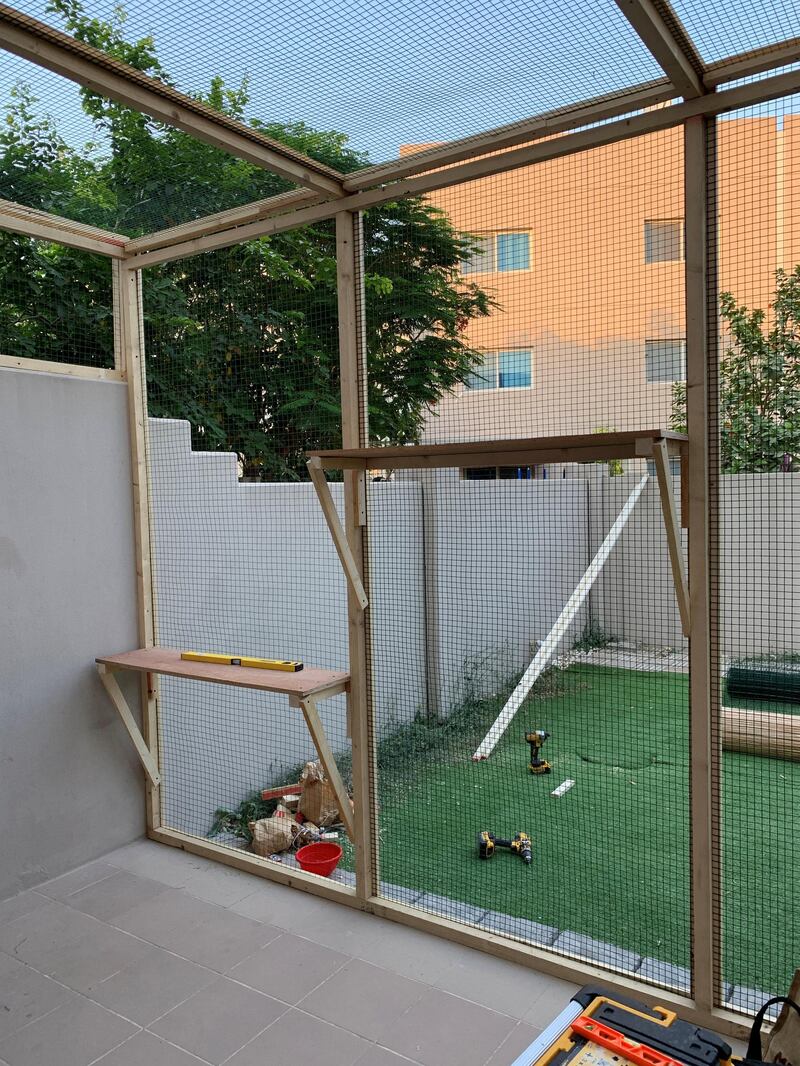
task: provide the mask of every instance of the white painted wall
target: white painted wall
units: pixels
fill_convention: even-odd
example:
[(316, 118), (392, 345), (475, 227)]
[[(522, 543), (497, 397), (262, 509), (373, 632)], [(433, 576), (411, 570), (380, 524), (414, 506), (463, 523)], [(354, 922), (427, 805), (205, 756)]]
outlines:
[[(433, 709), (445, 712), (472, 684), (480, 694), (489, 694), (507, 683), (510, 676), (527, 666), (534, 654), (535, 642), (544, 640), (588, 564), (588, 520), (586, 484), (581, 480), (525, 481), (449, 481), (425, 495), (426, 510), (431, 528), (427, 561), (429, 576), (429, 643), (431, 650), (431, 696)], [(585, 612), (580, 611), (566, 638), (567, 646), (584, 624)]]
[[(720, 625), (722, 654), (731, 656), (796, 651), (800, 646), (800, 622), (796, 608), (800, 595), (800, 555), (797, 538), (800, 527), (800, 474), (727, 474), (720, 481)], [(620, 639), (685, 649), (670, 568), (656, 482), (654, 476), (616, 550), (598, 581), (594, 598), (595, 612), (604, 629)], [(590, 507), (593, 541), (598, 544), (636, 479), (632, 473), (620, 478), (595, 478), (590, 481)], [(676, 501), (680, 496), (679, 478), (674, 479)], [(688, 539), (683, 532), (684, 550)]]
[[(191, 452), (188, 422), (150, 419), (150, 446), (159, 642), (168, 646), (301, 660), (306, 664), (339, 669), (348, 668), (346, 593), (344, 576), (311, 484), (240, 484), (234, 455)], [(207, 833), (211, 814), (218, 806), (230, 806), (315, 754), (299, 712), (289, 709), (285, 697), (164, 678), (161, 684), (161, 730), (166, 824), (191, 832)], [(375, 485), (371, 501), (375, 517), (373, 553), (378, 573), (389, 572), (392, 578), (375, 582), (372, 609), (385, 620), (383, 632), (396, 654), (376, 664), (372, 685), (382, 705), (394, 707), (400, 719), (407, 720), (425, 703), (425, 659), (417, 653), (423, 642), (422, 581), (423, 559), (418, 549), (420, 487)], [(338, 697), (318, 705), (334, 751), (349, 751), (345, 730), (345, 699)], [(342, 509), (342, 485), (331, 486), (335, 502)], [(383, 521), (395, 509), (398, 517)]]
[(0, 808), (3, 817), (0, 850), (0, 899), (57, 875), (135, 839), (144, 832), (144, 794), (142, 772), (133, 747), (95, 672), (94, 656), (122, 651), (138, 646), (126, 387), (121, 383), (84, 380), (40, 372), (0, 369)]

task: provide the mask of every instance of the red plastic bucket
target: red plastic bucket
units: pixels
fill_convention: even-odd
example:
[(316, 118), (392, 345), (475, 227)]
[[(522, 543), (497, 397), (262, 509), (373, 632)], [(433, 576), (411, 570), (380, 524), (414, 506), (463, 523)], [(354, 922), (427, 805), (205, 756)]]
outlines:
[(325, 842), (317, 842), (302, 847), (296, 853), (296, 858), (301, 868), (308, 872), (327, 877), (334, 871), (342, 856), (342, 849), (338, 844)]

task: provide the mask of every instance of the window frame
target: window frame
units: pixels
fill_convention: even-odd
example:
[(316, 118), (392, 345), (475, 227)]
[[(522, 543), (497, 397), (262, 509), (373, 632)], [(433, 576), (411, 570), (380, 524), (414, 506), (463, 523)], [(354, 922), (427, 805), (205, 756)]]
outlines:
[[(503, 229), (496, 231), (486, 231), (475, 233), (470, 235), (473, 240), (484, 243), (486, 251), (478, 254), (467, 260), (462, 260), (460, 268), (462, 275), (467, 276), (478, 274), (508, 274), (529, 273), (532, 268), (532, 231), (528, 229)], [(507, 236), (525, 236), (527, 240), (527, 265), (523, 267), (500, 268), (498, 251), (499, 243), (499, 238)], [(488, 260), (488, 267), (471, 267), (476, 260)]]
[[(642, 233), (644, 260), (645, 265), (653, 265), (665, 263), (685, 262), (685, 219), (680, 217), (673, 218), (644, 218), (643, 223), (643, 229)], [(678, 258), (648, 258), (648, 227), (653, 225), (678, 225), (678, 235), (679, 251)]]
[[(472, 482), (496, 481), (509, 482), (528, 482), (537, 479), (537, 466), (529, 464), (519, 464), (515, 466), (506, 465), (483, 467), (461, 467), (459, 471), (461, 480)], [(523, 477), (515, 476), (504, 476), (500, 473), (505, 470), (527, 471), (527, 476)], [(489, 471), (485, 476), (472, 476), (473, 471)]]
[[(672, 384), (686, 380), (686, 338), (670, 337), (668, 338), (646, 338), (644, 342), (644, 379), (646, 385), (653, 385)], [(648, 346), (655, 345), (676, 344), (680, 345), (681, 371), (681, 376), (653, 378), (649, 376), (650, 363), (648, 359)]]
[[(533, 371), (533, 348), (505, 348), (501, 349), (489, 349), (484, 354), (484, 367), (489, 360), (493, 365), (493, 384), (488, 384), (476, 386), (470, 385), (467, 380), (463, 384), (463, 393), (504, 392), (531, 390), (535, 387)], [(505, 354), (521, 354), (527, 352), (528, 360), (529, 383), (525, 385), (500, 385), (500, 357)], [(470, 372), (470, 376), (477, 373), (477, 369)]]

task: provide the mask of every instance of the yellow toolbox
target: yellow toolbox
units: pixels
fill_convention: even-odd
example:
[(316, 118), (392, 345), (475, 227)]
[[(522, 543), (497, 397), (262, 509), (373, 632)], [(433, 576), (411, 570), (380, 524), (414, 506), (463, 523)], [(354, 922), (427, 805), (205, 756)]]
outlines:
[(680, 1020), (672, 1010), (650, 1006), (590, 984), (579, 991), (558, 1016), (510, 1066), (731, 1066), (732, 1049), (721, 1037), (710, 1031)]

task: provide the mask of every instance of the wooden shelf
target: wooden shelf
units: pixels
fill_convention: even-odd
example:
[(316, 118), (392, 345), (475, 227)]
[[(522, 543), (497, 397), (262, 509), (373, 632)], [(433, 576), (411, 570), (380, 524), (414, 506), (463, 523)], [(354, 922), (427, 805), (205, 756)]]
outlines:
[(113, 673), (117, 671), (132, 671), (147, 674), (161, 674), (287, 695), (290, 705), (301, 710), (326, 775), (335, 794), (341, 817), (352, 842), (355, 838), (351, 804), (326, 735), (316, 702), (343, 693), (347, 693), (349, 717), (349, 699), (350, 677), (348, 673), (311, 667), (295, 673), (182, 660), (180, 650), (161, 647), (151, 647), (114, 655), (97, 657), (96, 662), (100, 679), (129, 734), (152, 786), (157, 789), (161, 783), (157, 744), (148, 745)]
[(284, 694), (302, 701), (308, 697), (325, 698), (348, 690), (350, 677), (348, 673), (307, 667), (296, 673), (215, 664), (182, 660), (180, 651), (162, 647), (152, 647), (109, 656), (97, 657), (96, 662), (113, 671), (122, 670), (168, 675)]
[(656, 446), (663, 441), (670, 455), (682, 456), (688, 443), (686, 435), (659, 428), (643, 430), (504, 440), (491, 440), (438, 444), (346, 449), (309, 452), (309, 457), (325, 469), (377, 469), (469, 467), (533, 464), (548, 462), (588, 462), (603, 460), (651, 457)]

